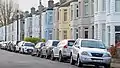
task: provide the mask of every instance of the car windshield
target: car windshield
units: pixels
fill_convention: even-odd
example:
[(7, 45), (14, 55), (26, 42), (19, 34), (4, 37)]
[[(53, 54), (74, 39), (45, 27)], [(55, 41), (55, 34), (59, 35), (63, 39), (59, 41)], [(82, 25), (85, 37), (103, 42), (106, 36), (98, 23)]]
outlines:
[(73, 46), (73, 45), (75, 41), (73, 40), (69, 41), (68, 42), (68, 46)]
[(96, 41), (86, 40), (82, 40), (81, 44), (81, 48), (82, 47), (95, 48), (105, 49), (106, 48), (104, 44), (100, 41)]
[(58, 46), (56, 45), (60, 42), (58, 41), (53, 41), (52, 46)]
[(34, 44), (30, 43), (25, 43), (24, 47), (25, 46), (34, 47)]

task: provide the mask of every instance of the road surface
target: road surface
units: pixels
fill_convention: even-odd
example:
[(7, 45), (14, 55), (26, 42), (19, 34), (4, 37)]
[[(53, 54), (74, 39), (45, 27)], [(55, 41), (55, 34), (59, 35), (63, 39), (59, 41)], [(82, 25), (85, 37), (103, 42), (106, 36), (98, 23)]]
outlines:
[[(69, 63), (64, 63), (56, 61), (52, 61), (47, 59), (37, 57), (33, 57), (29, 55), (26, 55), (17, 53), (9, 52), (4, 50), (0, 50), (0, 68), (78, 68), (78, 67), (74, 65), (70, 65)], [(94, 68), (92, 67), (81, 67), (84, 68)]]

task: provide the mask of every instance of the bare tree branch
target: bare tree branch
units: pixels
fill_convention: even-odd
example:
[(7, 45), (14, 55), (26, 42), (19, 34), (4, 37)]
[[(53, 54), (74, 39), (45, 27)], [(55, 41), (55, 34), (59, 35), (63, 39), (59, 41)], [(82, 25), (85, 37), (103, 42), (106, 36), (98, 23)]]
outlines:
[(17, 7), (16, 9), (15, 4), (13, 0), (0, 0), (0, 22), (5, 25), (12, 23), (11, 22), (11, 21), (17, 13), (16, 14)]

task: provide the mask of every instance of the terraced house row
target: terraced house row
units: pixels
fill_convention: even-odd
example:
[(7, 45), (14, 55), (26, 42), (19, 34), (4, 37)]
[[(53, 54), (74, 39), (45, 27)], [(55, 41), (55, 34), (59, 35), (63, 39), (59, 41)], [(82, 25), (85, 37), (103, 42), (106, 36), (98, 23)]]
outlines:
[[(119, 20), (120, 14), (120, 7), (119, 9), (120, 4), (120, 0), (61, 0), (57, 3), (55, 3), (55, 5), (53, 0), (49, 0), (48, 3), (48, 7), (44, 7), (41, 2), (41, 0), (40, 1), (40, 5), (38, 6), (38, 10), (35, 10), (35, 8), (31, 8), (31, 13), (26, 12), (22, 15), (24, 15), (24, 28), (23, 30), (24, 32), (22, 36), (24, 36), (21, 38), (28, 37), (39, 37), (43, 38), (47, 40), (53, 39), (54, 40), (73, 39), (81, 38), (98, 39), (102, 40), (106, 45), (115, 45), (116, 42), (120, 41), (120, 18)], [(2, 34), (4, 34), (4, 27), (1, 27), (0, 32), (1, 30), (1, 40), (4, 40), (4, 38)], [(18, 39), (21, 40), (23, 39)], [(19, 31), (21, 31), (20, 29)]]

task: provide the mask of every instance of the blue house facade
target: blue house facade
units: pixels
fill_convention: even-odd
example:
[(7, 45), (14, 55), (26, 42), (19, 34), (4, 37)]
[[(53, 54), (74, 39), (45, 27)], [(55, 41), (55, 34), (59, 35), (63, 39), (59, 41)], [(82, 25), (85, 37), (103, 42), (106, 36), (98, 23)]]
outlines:
[(48, 40), (52, 40), (53, 38), (53, 9), (48, 9), (46, 10), (45, 19), (44, 27), (45, 31), (44, 30), (45, 34), (44, 32), (45, 35), (45, 39)]

